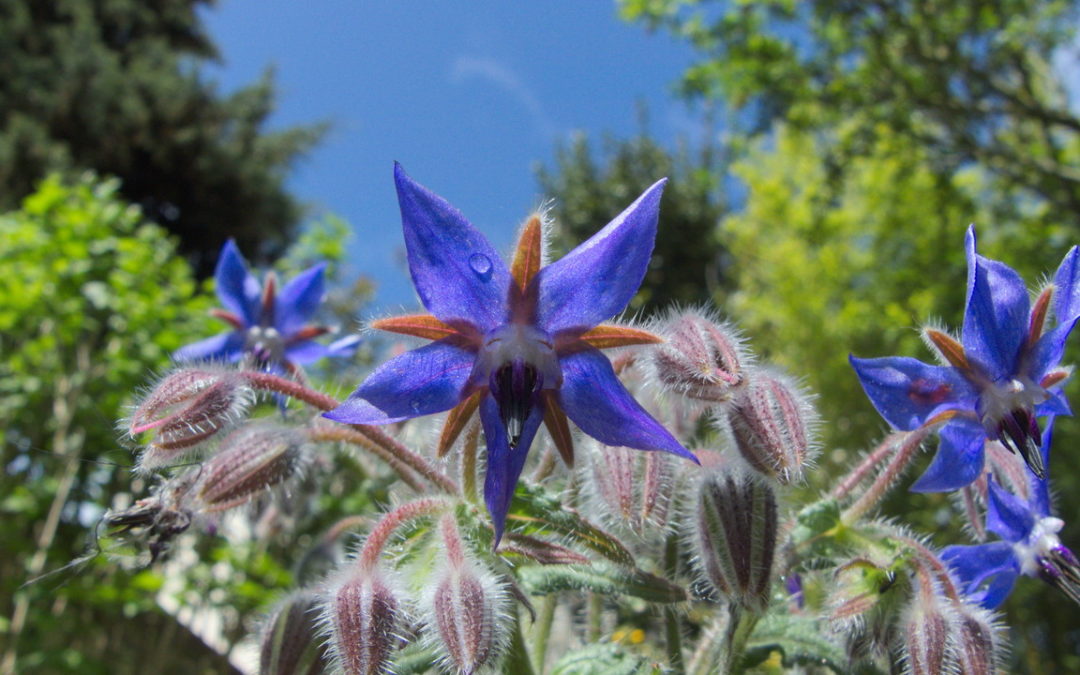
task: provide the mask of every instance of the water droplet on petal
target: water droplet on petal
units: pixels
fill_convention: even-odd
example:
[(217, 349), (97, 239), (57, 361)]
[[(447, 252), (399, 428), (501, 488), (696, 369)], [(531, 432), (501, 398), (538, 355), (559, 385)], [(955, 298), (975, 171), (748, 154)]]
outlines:
[(420, 401), (415, 399), (410, 402), (410, 406), (413, 410), (415, 414), (420, 412)]
[(487, 280), (491, 275), (493, 267), (491, 260), (486, 255), (479, 253), (475, 253), (469, 257), (469, 264), (472, 270), (482, 279)]

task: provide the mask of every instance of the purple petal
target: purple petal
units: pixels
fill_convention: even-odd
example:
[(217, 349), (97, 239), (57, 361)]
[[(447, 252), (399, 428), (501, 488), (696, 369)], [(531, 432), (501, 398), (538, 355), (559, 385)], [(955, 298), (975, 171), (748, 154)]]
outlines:
[(1074, 246), (1067, 252), (1054, 277), (1054, 312), (1058, 321), (1063, 323), (1080, 315), (1080, 248)]
[(219, 299), (224, 307), (243, 319), (247, 326), (259, 323), (259, 304), (261, 289), (259, 282), (249, 273), (247, 264), (233, 240), (229, 239), (222, 249), (215, 271), (216, 291)]
[[(1049, 516), (1050, 512), (1050, 498), (1047, 480), (1040, 479), (1029, 471), (1028, 475), (1031, 486), (1031, 505), (1034, 513), (1041, 517)], [(1045, 421), (1040, 450), (1042, 454), (1043, 464), (1049, 474), (1050, 462), (1050, 449), (1052, 442), (1055, 417), (1051, 415)]]
[(961, 583), (963, 594), (971, 601), (979, 604), (988, 609), (993, 609), (1000, 605), (1011, 589), (1019, 573), (1019, 564), (1011, 545), (1004, 542), (994, 542), (986, 544), (971, 546), (948, 546), (941, 553), (941, 559), (947, 563)]
[(352, 334), (334, 341), (327, 346), (329, 357), (345, 357), (353, 355), (357, 350), (363, 339), (360, 335)]
[(1035, 410), (1037, 416), (1055, 415), (1054, 416), (1064, 415), (1068, 416), (1072, 415), (1071, 407), (1063, 391), (1051, 389), (1049, 398), (1041, 403), (1036, 405)]
[(448, 410), (461, 401), (464, 388), (476, 356), (442, 340), (400, 355), (384, 364), (371, 374), (345, 402), (323, 416), (336, 421), (355, 424), (385, 424)]
[(1035, 517), (1030, 503), (1012, 494), (998, 484), (991, 478), (989, 482), (989, 487), (986, 524), (988, 529), (997, 534), (1004, 540), (1015, 543), (1027, 538), (1035, 524)]
[(560, 359), (564, 380), (559, 393), (559, 400), (567, 416), (586, 433), (607, 445), (628, 447), (643, 450), (663, 450), (697, 462), (696, 458), (636, 401), (618, 379), (608, 359), (597, 350), (591, 348)]
[(974, 227), (969, 227), (965, 241), (968, 264), (968, 286), (962, 337), (966, 356), (980, 365), (993, 382), (1016, 373), (1018, 355), (1027, 337), (1030, 305), (1027, 289), (1023, 280), (1013, 269), (1002, 263), (978, 255), (975, 250)]
[(171, 355), (174, 360), (180, 362), (205, 361), (235, 362), (242, 356), (244, 344), (243, 334), (236, 332), (220, 334), (180, 348)]
[(914, 430), (938, 413), (950, 409), (972, 409), (977, 395), (966, 379), (954, 368), (929, 365), (910, 357), (892, 357), (861, 359), (851, 356), (849, 359), (868, 397), (881, 415), (895, 428), (907, 431)]
[(538, 325), (551, 334), (566, 330), (586, 330), (612, 317), (624, 309), (640, 286), (647, 269), (655, 241), (661, 195), (666, 178), (652, 186), (609, 224), (558, 261), (540, 270), (533, 283), (539, 285)]
[(281, 290), (275, 299), (275, 320), (276, 328), (282, 336), (288, 337), (304, 326), (315, 313), (324, 296), (325, 263), (321, 263), (306, 270), (291, 280)]
[(497, 545), (504, 531), (506, 518), (517, 482), (521, 473), (532, 442), (544, 415), (543, 400), (538, 401), (523, 424), (521, 436), (515, 448), (510, 448), (505, 428), (499, 414), (499, 407), (493, 396), (487, 394), (480, 402), (480, 413), (487, 445), (487, 464), (484, 489), (485, 502), (490, 513), (495, 531), (495, 544)]
[(984, 466), (985, 431), (981, 425), (972, 420), (956, 418), (944, 426), (939, 432), (940, 442), (936, 455), (925, 472), (909, 489), (914, 492), (941, 492), (959, 489), (971, 483), (983, 472)]
[(1044, 334), (1035, 344), (1028, 356), (1025, 365), (1025, 373), (1037, 384), (1046, 374), (1060, 363), (1063, 355), (1067, 338), (1080, 316), (1076, 316), (1061, 323), (1052, 330)]
[(412, 180), (399, 165), (395, 164), (395, 176), (409, 265), (414, 285), (425, 307), (441, 321), (452, 324), (467, 322), (486, 332), (505, 322), (511, 278), (508, 268), (484, 236), (471, 225), (460, 212), (443, 199)]
[(287, 347), (284, 352), (286, 360), (298, 365), (307, 365), (313, 363), (330, 356), (328, 347), (312, 340), (305, 340), (293, 344)]

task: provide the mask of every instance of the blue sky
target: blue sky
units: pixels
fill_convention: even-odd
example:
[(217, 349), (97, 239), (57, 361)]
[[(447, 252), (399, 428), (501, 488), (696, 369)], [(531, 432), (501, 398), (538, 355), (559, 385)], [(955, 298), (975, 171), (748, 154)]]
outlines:
[(328, 210), (352, 223), (351, 268), (374, 278), (379, 287), (371, 312), (376, 315), (417, 306), (405, 267), (391, 166), (396, 159), (417, 180), (455, 204), (502, 251), (508, 250), (519, 222), (542, 201), (533, 172), (538, 162), (550, 164), (556, 144), (580, 130), (598, 140), (604, 132), (627, 138), (638, 130), (637, 102), (647, 103), (652, 135), (669, 142), (700, 129), (693, 111), (672, 96), (672, 85), (693, 58), (691, 48), (663, 34), (650, 35), (641, 27), (620, 22), (613, 3), (598, 0), (492, 1), (449, 2), (330, 0), (225, 0), (202, 16), (223, 57), (222, 66), (206, 71), (227, 92), (252, 81), (270, 64), (276, 68), (279, 99), (272, 128), (328, 119), (335, 126), (322, 145), (297, 166), (288, 184), (293, 193), (313, 207), (313, 214)]

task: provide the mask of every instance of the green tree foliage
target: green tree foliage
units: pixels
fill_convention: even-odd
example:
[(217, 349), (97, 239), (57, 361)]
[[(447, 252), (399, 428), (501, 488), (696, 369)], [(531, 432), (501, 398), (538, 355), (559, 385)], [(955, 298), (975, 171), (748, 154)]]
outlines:
[(274, 103), (272, 76), (224, 97), (198, 72), (198, 66), (217, 55), (201, 24), (197, 11), (211, 0), (14, 0), (0, 4), (0, 209), (13, 209), (47, 172), (90, 169), (120, 178), (123, 198), (141, 206), (146, 215), (180, 237), (182, 251), (195, 265), (200, 278), (210, 274), (223, 241), (233, 236), (243, 248), (261, 257), (278, 254), (291, 239), (300, 209), (282, 186), (287, 169), (322, 136), (323, 126), (297, 127), (268, 133), (264, 127)]
[(728, 283), (727, 274), (728, 258), (716, 234), (716, 226), (726, 209), (720, 186), (718, 154), (715, 148), (708, 146), (693, 154), (685, 147), (671, 154), (643, 132), (634, 138), (624, 141), (607, 138), (596, 153), (585, 136), (579, 135), (568, 145), (557, 148), (555, 165), (552, 169), (540, 168), (538, 178), (543, 193), (554, 198), (550, 214), (555, 220), (554, 247), (559, 252), (567, 251), (600, 229), (649, 186), (661, 177), (670, 177), (661, 202), (659, 234), (648, 273), (642, 289), (631, 307), (655, 311), (672, 303), (701, 304), (722, 293)]
[(157, 672), (196, 672), (221, 662), (153, 605), (153, 592), (162, 582), (153, 572), (115, 575), (101, 558), (77, 575), (60, 574), (19, 590), (25, 580), (62, 567), (93, 547), (95, 521), (114, 494), (126, 492), (130, 479), (131, 451), (118, 445), (114, 418), (121, 417), (134, 389), (145, 381), (147, 371), (166, 364), (170, 351), (207, 330), (206, 301), (194, 299), (195, 281), (162, 228), (145, 222), (138, 209), (119, 199), (117, 181), (99, 182), (86, 178), (70, 185), (52, 176), (24, 201), (23, 209), (0, 216), (0, 267), (7, 272), (0, 279), (0, 461), (0, 610), (4, 627), (4, 672), (93, 673), (147, 672), (118, 656), (121, 644), (156, 638), (173, 642), (156, 656), (143, 649), (144, 667)]

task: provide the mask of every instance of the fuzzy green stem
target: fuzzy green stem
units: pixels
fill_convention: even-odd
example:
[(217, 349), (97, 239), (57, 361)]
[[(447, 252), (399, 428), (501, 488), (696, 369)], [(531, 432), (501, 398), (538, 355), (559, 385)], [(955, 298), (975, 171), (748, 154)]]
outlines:
[(526, 645), (521, 626), (520, 612), (514, 611), (514, 623), (511, 633), (511, 640), (507, 656), (503, 666), (503, 672), (524, 675), (536, 675)]
[(425, 486), (405, 462), (385, 448), (373, 442), (367, 437), (355, 430), (342, 426), (328, 426), (320, 425), (309, 429), (309, 438), (316, 441), (334, 441), (347, 442), (370, 452), (386, 463), (398, 476), (405, 483), (416, 492), (421, 493), (425, 492)]
[[(669, 665), (672, 670), (676, 675), (680, 675), (685, 672), (685, 664), (682, 646), (682, 633), (679, 613), (673, 607), (669, 606), (664, 608), (665, 638), (665, 647)], [(672, 534), (667, 537), (665, 547), (663, 564), (665, 575), (671, 579), (676, 578), (678, 563), (678, 539), (676, 535)]]
[(938, 424), (924, 426), (910, 432), (898, 439), (899, 446), (892, 458), (866, 491), (849, 507), (841, 515), (841, 522), (846, 525), (853, 524), (880, 502), (893, 484), (907, 468), (928, 435), (938, 429)]
[(546, 662), (546, 654), (557, 605), (557, 596), (554, 592), (544, 596), (541, 602), (539, 614), (533, 629), (533, 661), (535, 672), (544, 673)]
[(426, 498), (406, 503), (386, 514), (369, 534), (358, 557), (358, 564), (364, 569), (374, 569), (381, 555), (394, 531), (405, 523), (416, 518), (433, 515), (447, 508), (449, 504), (447, 500), (439, 498)]
[(602, 634), (603, 598), (599, 593), (589, 593), (587, 600), (587, 627), (586, 642), (593, 643), (599, 642)]
[(732, 602), (729, 606), (729, 624), (727, 630), (723, 655), (724, 668), (721, 672), (727, 675), (734, 675), (741, 671), (741, 664), (747, 642), (759, 619), (759, 614), (744, 609)]

